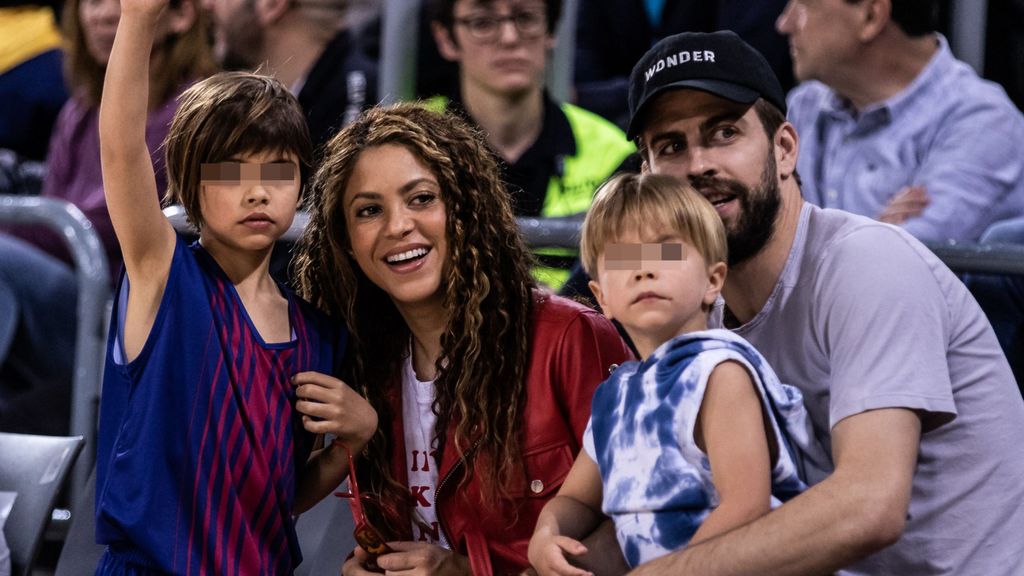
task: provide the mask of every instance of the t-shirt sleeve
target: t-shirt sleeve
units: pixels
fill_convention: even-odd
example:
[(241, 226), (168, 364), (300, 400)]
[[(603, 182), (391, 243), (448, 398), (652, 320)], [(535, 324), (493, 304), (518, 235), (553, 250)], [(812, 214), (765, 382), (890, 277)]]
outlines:
[(829, 362), (831, 377), (830, 428), (850, 415), (881, 408), (905, 408), (923, 413), (925, 427), (938, 426), (955, 418), (956, 413), (946, 355), (951, 323), (949, 308), (931, 266), (917, 250), (925, 250), (890, 226), (879, 224), (860, 228), (835, 240), (824, 252), (816, 278), (815, 327)]

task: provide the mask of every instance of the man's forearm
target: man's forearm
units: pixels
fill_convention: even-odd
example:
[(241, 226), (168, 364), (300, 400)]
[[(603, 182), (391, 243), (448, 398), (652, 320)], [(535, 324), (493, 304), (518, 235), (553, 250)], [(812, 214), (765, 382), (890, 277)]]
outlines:
[(573, 559), (573, 563), (593, 573), (597, 576), (615, 576), (624, 574), (630, 570), (626, 563), (617, 540), (613, 521), (607, 518), (588, 536), (581, 541), (587, 547), (588, 553)]
[(789, 575), (828, 574), (864, 558), (896, 542), (904, 530), (920, 437), (920, 418), (911, 410), (894, 408), (868, 411), (845, 418), (833, 428), (832, 441), (835, 470), (832, 475), (772, 512), (748, 524), (705, 542), (673, 553), (645, 565), (633, 573), (639, 575), (675, 575), (698, 574), (704, 576), (758, 574)]
[(828, 574), (863, 558), (889, 544), (889, 540), (872, 533), (870, 515), (861, 514), (862, 502), (854, 493), (843, 493), (843, 488), (827, 480), (783, 506), (751, 523), (699, 544), (686, 548), (640, 566), (631, 573), (637, 576), (698, 574), (704, 576), (761, 574), (790, 575)]

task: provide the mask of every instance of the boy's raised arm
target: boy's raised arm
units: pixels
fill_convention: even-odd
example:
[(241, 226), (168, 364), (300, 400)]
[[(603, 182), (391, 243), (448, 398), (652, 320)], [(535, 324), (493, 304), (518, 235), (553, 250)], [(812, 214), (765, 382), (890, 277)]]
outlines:
[(155, 29), (168, 0), (122, 0), (120, 19), (106, 73), (100, 108), (99, 125), (103, 182), (110, 217), (121, 247), (127, 272), (133, 283), (165, 278), (174, 246), (174, 231), (160, 209), (152, 163), (145, 139), (145, 135), (149, 98), (149, 67)]

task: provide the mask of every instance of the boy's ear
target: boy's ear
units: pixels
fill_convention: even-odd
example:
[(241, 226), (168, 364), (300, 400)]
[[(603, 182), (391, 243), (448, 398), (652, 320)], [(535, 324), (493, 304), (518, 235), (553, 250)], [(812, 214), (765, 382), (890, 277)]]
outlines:
[(708, 306), (713, 305), (723, 288), (727, 272), (727, 265), (723, 262), (718, 262), (708, 266), (708, 286), (703, 299), (703, 303)]
[(458, 62), (460, 59), (460, 52), (459, 47), (454, 39), (451, 31), (439, 22), (431, 21), (431, 29), (436, 45), (441, 56), (447, 60), (453, 62)]
[(603, 293), (598, 283), (593, 280), (589, 280), (588, 286), (595, 297), (605, 316), (610, 319), (614, 319), (605, 302)]

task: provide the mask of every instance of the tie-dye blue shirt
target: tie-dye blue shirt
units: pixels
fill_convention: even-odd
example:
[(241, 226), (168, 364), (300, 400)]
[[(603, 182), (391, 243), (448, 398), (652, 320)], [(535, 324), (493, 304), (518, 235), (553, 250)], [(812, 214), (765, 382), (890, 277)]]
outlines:
[(828, 458), (814, 439), (799, 390), (781, 383), (765, 359), (745, 340), (729, 331), (717, 329), (684, 334), (663, 344), (644, 361), (624, 363), (595, 391), (591, 420), (584, 435), (584, 450), (598, 464), (603, 484), (603, 511), (615, 521), (618, 540), (626, 560), (633, 567), (685, 546), (707, 516), (719, 503), (708, 458), (694, 442), (694, 427), (710, 375), (716, 366), (729, 359), (740, 363), (751, 373), (775, 434), (780, 453), (772, 471), (772, 502), (773, 508), (806, 489), (808, 480), (819, 481), (828, 467)]

